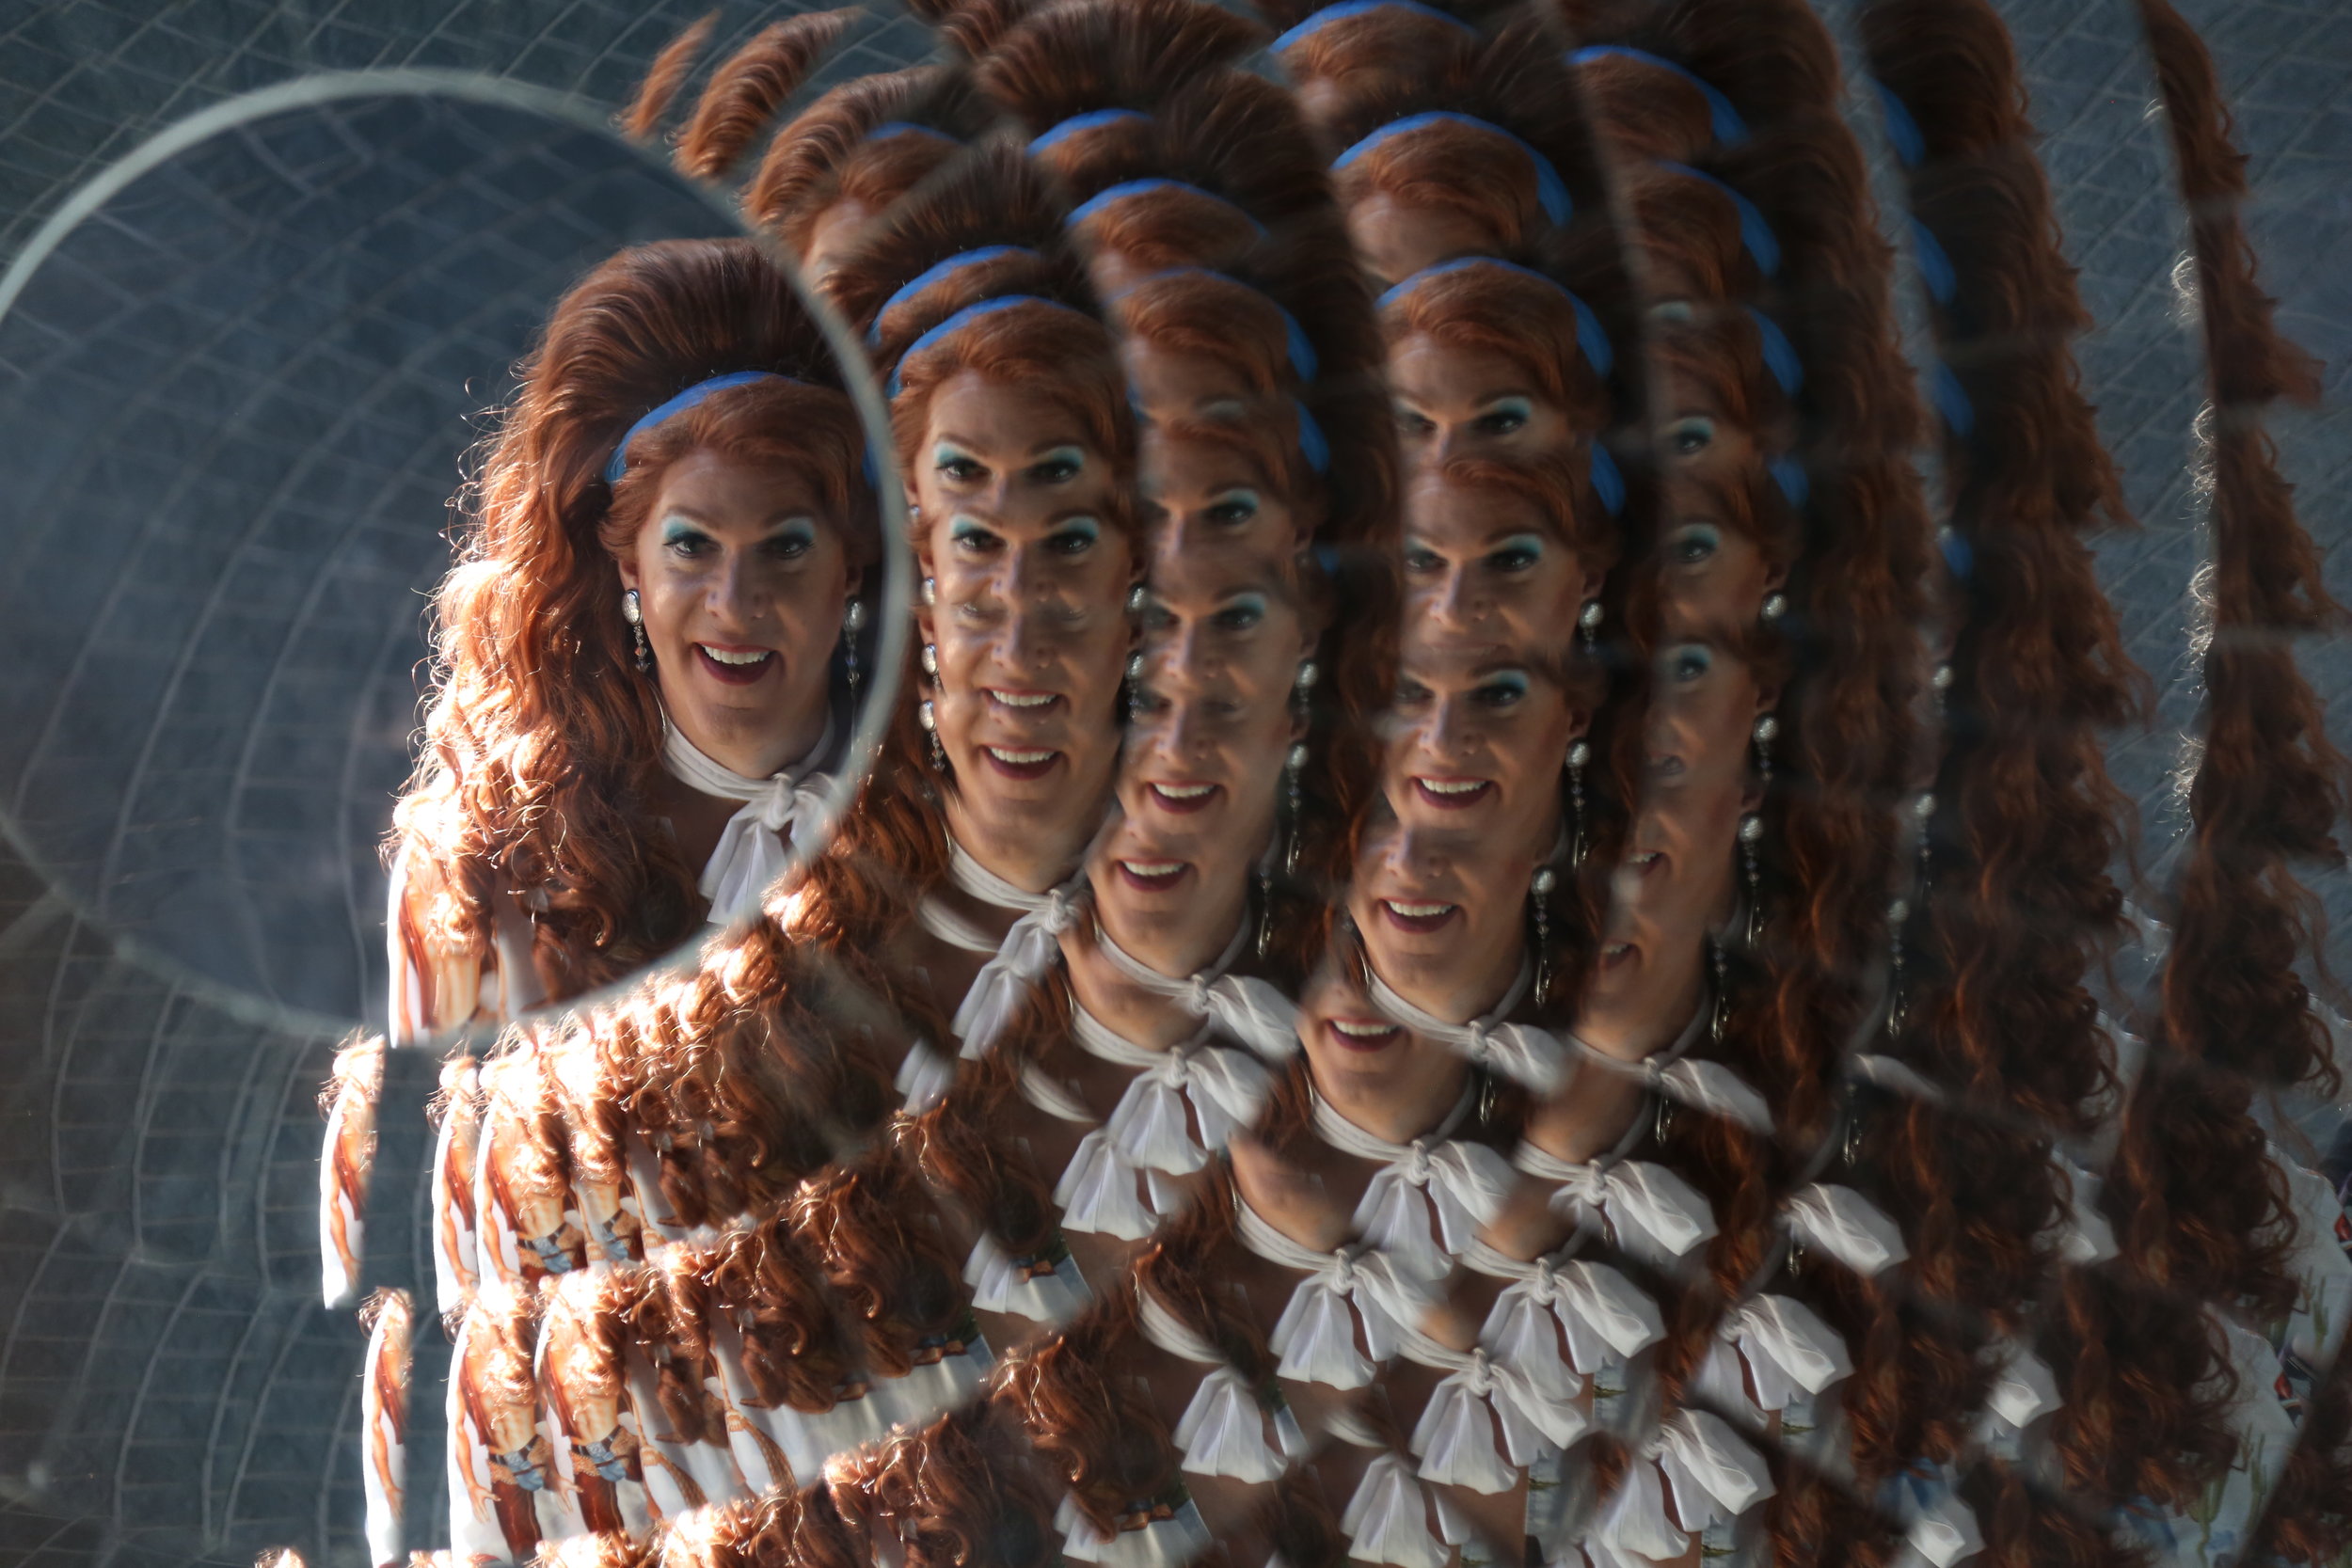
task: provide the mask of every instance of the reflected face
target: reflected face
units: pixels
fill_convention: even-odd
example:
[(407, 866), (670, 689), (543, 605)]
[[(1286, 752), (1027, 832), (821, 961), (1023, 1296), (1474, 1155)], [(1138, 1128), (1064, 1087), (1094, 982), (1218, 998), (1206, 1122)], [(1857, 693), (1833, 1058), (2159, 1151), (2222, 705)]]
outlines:
[(1645, 716), (1645, 795), (1664, 789), (1716, 789), (1746, 779), (1751, 733), (1758, 714), (1770, 705), (1773, 693), (1759, 690), (1752, 667), (1717, 645), (1694, 640), (1666, 645), (1656, 654), (1649, 703)]
[(1758, 619), (1765, 597), (1785, 580), (1786, 571), (1769, 562), (1754, 536), (1723, 521), (1710, 505), (1679, 508), (1663, 539), (1659, 580), (1663, 630), (1666, 636), (1702, 635), (1709, 628), (1746, 625)]
[(663, 705), (687, 737), (717, 760), (755, 777), (773, 773), (811, 750), (824, 729), (831, 656), (840, 637), (845, 604), (862, 574), (848, 563), (841, 527), (805, 480), (788, 471), (746, 465), (703, 451), (670, 465), (620, 575), (640, 595), (643, 629), (653, 655)]
[(1376, 288), (1385, 289), (1427, 267), (1470, 255), (1502, 253), (1502, 237), (1486, 225), (1452, 208), (1404, 204), (1385, 193), (1374, 192), (1350, 205), (1345, 222), (1359, 262)]
[(1152, 573), (1145, 622), (1145, 673), (1137, 689), (1120, 785), (1121, 804), (1132, 818), (1165, 835), (1181, 834), (1200, 842), (1197, 853), (1244, 868), (1255, 862), (1272, 830), (1283, 762), (1295, 736), (1290, 696), (1312, 641), (1284, 584), (1273, 575), (1227, 551), (1160, 552)]
[(1426, 473), (1408, 491), (1405, 560), (1407, 620), (1418, 635), (1456, 646), (1508, 650), (1515, 657), (1558, 656), (1568, 648), (1583, 603), (1597, 587), (1597, 574), (1589, 572), (1533, 501), (1506, 493), (1449, 483), (1441, 474)]
[(1088, 800), (1105, 782), (1116, 745), (1114, 706), (1130, 637), (1123, 603), (1133, 567), (1129, 543), (1104, 517), (1115, 490), (1108, 460), (1085, 445), (1070, 418), (1045, 400), (993, 387), (969, 373), (953, 378), (935, 394), (916, 480), (925, 568), (935, 579), (935, 601), (926, 617), (926, 633), (935, 641), (939, 687), (933, 702), (938, 736), (956, 770), (959, 793), (1046, 808), (1068, 807), (1076, 789)]
[(1729, 916), (1735, 895), (1739, 826), (1745, 801), (1740, 780), (1717, 779), (1649, 790), (1629, 836), (1628, 852), (1612, 880), (1612, 898), (1599, 952), (1582, 997), (1577, 1031), (1592, 1045), (1637, 1053), (1667, 1045), (1695, 1006), (1705, 977), (1707, 937)]
[(1530, 880), (1541, 853), (1470, 831), (1388, 819), (1368, 832), (1358, 859), (1347, 902), (1375, 973), (1416, 1006), (1453, 1022), (1467, 1022), (1499, 999), (1517, 971), (1523, 948), (1522, 921)]
[(1155, 553), (1164, 562), (1179, 555), (1224, 554), (1267, 562), (1284, 561), (1304, 545), (1296, 514), (1245, 454), (1218, 441), (1189, 438), (1182, 434), (1152, 429), (1144, 436), (1144, 490)]
[(1572, 436), (1564, 409), (1542, 396), (1512, 360), (1503, 355), (1438, 342), (1426, 335), (1416, 335), (1395, 345), (1387, 361), (1403, 453), (1411, 467), (1438, 466), (1457, 456), (1531, 455), (1565, 446)]
[(1562, 777), (1568, 746), (1585, 728), (1587, 716), (1572, 708), (1559, 684), (1517, 662), (1416, 641), (1406, 646), (1386, 751), (1386, 795), (1392, 809), (1405, 823), (1487, 835), (1537, 853), (1549, 847), (1559, 824)]
[(1299, 1035), (1316, 1087), (1343, 1109), (1383, 1104), (1427, 1110), (1427, 1121), (1434, 1124), (1452, 1107), (1469, 1069), (1465, 1060), (1447, 1046), (1389, 1021), (1372, 1004), (1351, 963), (1327, 960), (1300, 998)]

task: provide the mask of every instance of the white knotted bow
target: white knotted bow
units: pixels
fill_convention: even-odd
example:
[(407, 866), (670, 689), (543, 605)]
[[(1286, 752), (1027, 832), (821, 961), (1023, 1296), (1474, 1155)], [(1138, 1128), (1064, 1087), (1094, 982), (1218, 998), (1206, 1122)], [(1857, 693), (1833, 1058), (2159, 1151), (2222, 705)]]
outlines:
[(1888, 1483), (1894, 1494), (1894, 1513), (1908, 1527), (1903, 1546), (1895, 1556), (1889, 1568), (1949, 1568), (1982, 1549), (1984, 1543), (1974, 1511), (1957, 1495), (1951, 1476), (1943, 1466), (1922, 1462), (1894, 1477)]
[(1713, 1060), (1687, 1058), (1668, 1063), (1654, 1058), (1642, 1064), (1644, 1078), (1657, 1091), (1690, 1108), (1730, 1121), (1759, 1136), (1770, 1136), (1775, 1125), (1766, 1099), (1726, 1065)]
[(1278, 1371), (1284, 1377), (1349, 1390), (1370, 1386), (1380, 1363), (1392, 1358), (1406, 1330), (1429, 1306), (1428, 1287), (1401, 1274), (1389, 1257), (1359, 1247), (1344, 1247), (1329, 1253), (1318, 1253), (1277, 1230), (1244, 1201), (1236, 1200), (1237, 1238), (1252, 1254), (1306, 1275), (1286, 1305), (1268, 1342), (1280, 1358)]
[(1717, 1338), (1699, 1372), (1699, 1389), (1734, 1407), (1750, 1403), (1749, 1386), (1754, 1386), (1753, 1404), (1763, 1412), (1784, 1411), (1800, 1394), (1818, 1395), (1853, 1370), (1844, 1339), (1806, 1306), (1787, 1296), (1762, 1294), (1738, 1304), (1717, 1327)]
[(834, 732), (830, 719), (816, 747), (800, 762), (768, 778), (752, 778), (733, 771), (698, 750), (664, 714), (663, 767), (675, 777), (702, 794), (745, 803), (728, 821), (697, 883), (709, 904), (708, 923), (723, 926), (758, 911), (768, 890), (790, 864), (784, 835), (788, 828), (796, 838), (821, 833), (828, 820), (830, 778), (815, 769), (833, 749)]
[(1184, 1176), (1205, 1167), (1212, 1153), (1225, 1148), (1234, 1133), (1254, 1125), (1273, 1093), (1273, 1076), (1252, 1056), (1194, 1039), (1160, 1051), (1140, 1046), (1113, 1031), (1081, 1006), (1073, 1006), (1073, 1040), (1092, 1056), (1138, 1070), (1105, 1124), (1120, 1156), (1133, 1165)]
[(2079, 1266), (2090, 1265), (2117, 1257), (2119, 1248), (2111, 1224), (2098, 1207), (2100, 1180), (2061, 1153), (2054, 1157), (2069, 1183), (2069, 1210), (2059, 1226), (2061, 1237), (2060, 1256), (2068, 1262)]
[(1161, 1216), (1181, 1202), (1181, 1191), (1157, 1172), (1141, 1171), (1122, 1159), (1108, 1130), (1094, 1125), (1091, 1111), (1034, 1064), (1024, 1067), (1020, 1089), (1030, 1104), (1058, 1119), (1089, 1127), (1055, 1187), (1054, 1200), (1061, 1212), (1064, 1231), (1105, 1234), (1130, 1241), (1146, 1239), (1157, 1228)]
[[(1176, 1358), (1209, 1367), (1173, 1431), (1174, 1441), (1184, 1457), (1181, 1467), (1189, 1474), (1228, 1477), (1258, 1484), (1280, 1478), (1293, 1459), (1303, 1457), (1309, 1445), (1287, 1407), (1278, 1407), (1269, 1417), (1253, 1389), (1237, 1370), (1225, 1363), (1217, 1350), (1138, 1285), (1138, 1327), (1149, 1341)], [(1266, 1440), (1269, 1423), (1276, 1434), (1273, 1443)]]
[(1040, 1267), (1041, 1259), (1015, 1259), (991, 1235), (983, 1232), (967, 1259), (962, 1277), (973, 1287), (972, 1305), (976, 1309), (1015, 1315), (1048, 1326), (1067, 1322), (1087, 1305), (1091, 1296), (1074, 1259), (1061, 1257), (1050, 1270)]
[[(984, 903), (1022, 911), (973, 981), (953, 1018), (952, 1028), (961, 1041), (961, 1055), (968, 1060), (985, 1055), (1031, 987), (1045, 972), (1058, 952), (1058, 938), (1076, 922), (1086, 888), (1082, 872), (1043, 895), (1029, 893), (993, 874), (950, 838), (950, 878), (960, 889)], [(937, 931), (953, 922), (944, 910), (929, 907), (923, 911), (925, 926)]]
[(1625, 1362), (1664, 1337), (1661, 1315), (1653, 1300), (1609, 1265), (1576, 1259), (1517, 1260), (1476, 1239), (1464, 1254), (1464, 1263), (1476, 1272), (1515, 1281), (1499, 1295), (1480, 1333), (1480, 1343), (1500, 1359), (1517, 1368), (1544, 1398), (1559, 1402), (1573, 1400), (1582, 1391), (1583, 1382), (1613, 1356)]
[(1342, 1529), (1350, 1536), (1350, 1560), (1399, 1568), (1442, 1568), (1451, 1554), (1428, 1528), (1428, 1502), (1406, 1463), (1395, 1453), (1382, 1450), (1370, 1461), (1341, 1519)]
[[(1087, 1132), (1056, 1187), (1056, 1200), (1064, 1211), (1064, 1228), (1137, 1241), (1146, 1238), (1184, 1202), (1183, 1188), (1169, 1178), (1196, 1173), (1240, 1130), (1252, 1124), (1271, 1094), (1271, 1075), (1247, 1053), (1202, 1044), (1199, 1039), (1157, 1051), (1129, 1041), (1074, 1005), (1073, 1040), (1097, 1058), (1139, 1069), (1105, 1124)], [(1089, 1112), (1033, 1069), (1024, 1078), (1025, 1098), (1063, 1120), (1091, 1122)]]
[(926, 1040), (913, 1040), (893, 1082), (906, 1112), (918, 1115), (935, 1105), (955, 1083), (956, 1062), (933, 1050)]
[(1575, 1405), (1549, 1399), (1521, 1370), (1481, 1348), (1457, 1352), (1415, 1331), (1406, 1335), (1401, 1350), (1407, 1359), (1449, 1372), (1433, 1390), (1407, 1445), (1421, 1460), (1420, 1477), (1435, 1484), (1459, 1485), (1486, 1496), (1506, 1491), (1517, 1485), (1521, 1471), (1544, 1452), (1546, 1441), (1565, 1449), (1589, 1428), (1588, 1418)]
[(1353, 1223), (1372, 1244), (1394, 1259), (1398, 1267), (1425, 1280), (1442, 1277), (1480, 1227), (1495, 1218), (1511, 1185), (1510, 1168), (1502, 1157), (1485, 1146), (1454, 1141), (1449, 1135), (1470, 1110), (1472, 1091), (1469, 1091), (1433, 1132), (1406, 1145), (1390, 1142), (1350, 1122), (1316, 1092), (1311, 1101), (1315, 1132), (1336, 1149), (1381, 1164), (1355, 1210)]
[[(1685, 1407), (1666, 1417), (1656, 1436), (1637, 1456), (1595, 1528), (1598, 1543), (1615, 1553), (1659, 1560), (1679, 1557), (1687, 1550), (1689, 1538), (1722, 1521), (1734, 1518), (1775, 1491), (1765, 1462), (1718, 1417)], [(1675, 1517), (1667, 1516), (1664, 1501), (1671, 1494)]]
[(1246, 920), (1219, 958), (1209, 967), (1183, 979), (1164, 974), (1124, 951), (1097, 922), (1097, 947), (1118, 971), (1144, 990), (1176, 1003), (1193, 1017), (1204, 1020), (1268, 1060), (1285, 1060), (1298, 1052), (1296, 1006), (1268, 981), (1228, 974), (1246, 943), (1249, 929)]
[(1091, 1523), (1066, 1494), (1056, 1514), (1056, 1526), (1064, 1531), (1063, 1556), (1071, 1560), (1100, 1564), (1106, 1568), (1184, 1568), (1215, 1543), (1196, 1505), (1188, 1498), (1173, 1510), (1170, 1518), (1151, 1520), (1138, 1529), (1120, 1529), (1107, 1535)]
[(1403, 997), (1367, 966), (1365, 973), (1367, 999), (1388, 1020), (1449, 1047), (1474, 1064), (1547, 1096), (1556, 1091), (1564, 1079), (1566, 1048), (1558, 1037), (1538, 1027), (1501, 1022), (1522, 1001), (1532, 983), (1533, 966), (1524, 960), (1514, 981), (1498, 1003), (1480, 1018), (1459, 1024), (1441, 1020)]
[(1864, 1277), (1872, 1277), (1908, 1256), (1899, 1227), (1890, 1217), (1857, 1192), (1844, 1186), (1817, 1182), (1798, 1190), (1785, 1203), (1783, 1214), (1796, 1239), (1813, 1245)]
[(1619, 1246), (1669, 1259), (1680, 1258), (1718, 1232), (1708, 1199), (1669, 1168), (1653, 1163), (1615, 1159), (1567, 1163), (1530, 1143), (1521, 1143), (1510, 1163), (1534, 1179), (1561, 1182), (1549, 1203), (1555, 1214), (1575, 1224), (1591, 1217), (1604, 1220)]
[(1995, 1339), (1986, 1350), (1998, 1366), (1979, 1430), (1989, 1438), (2004, 1437), (2011, 1441), (2042, 1415), (2060, 1407), (2063, 1402), (2050, 1366), (2025, 1345), (2007, 1339)]

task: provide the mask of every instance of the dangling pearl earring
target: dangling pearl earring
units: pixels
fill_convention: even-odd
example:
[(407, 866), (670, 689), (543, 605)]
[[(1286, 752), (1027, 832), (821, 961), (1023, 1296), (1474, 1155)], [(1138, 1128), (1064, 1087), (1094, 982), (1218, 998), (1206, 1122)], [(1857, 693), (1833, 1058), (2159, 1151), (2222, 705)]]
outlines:
[(1130, 721), (1134, 719), (1138, 699), (1140, 680), (1146, 667), (1145, 656), (1139, 651), (1131, 654), (1125, 665), (1120, 698), (1121, 711)]
[(1771, 747), (1778, 733), (1777, 716), (1768, 712), (1757, 716), (1752, 727), (1752, 736), (1756, 750), (1756, 762), (1761, 788), (1769, 793), (1772, 781), (1772, 765)]
[(1787, 613), (1788, 603), (1787, 596), (1779, 592), (1772, 592), (1764, 598), (1759, 609), (1759, 619), (1768, 626), (1777, 622)]
[(920, 656), (921, 668), (927, 675), (937, 676), (938, 664), (935, 644), (926, 641), (921, 645)]
[(1759, 882), (1757, 846), (1764, 834), (1764, 823), (1760, 813), (1747, 813), (1740, 819), (1738, 832), (1748, 901), (1746, 942), (1751, 948), (1755, 946), (1760, 927)]
[(1309, 759), (1309, 750), (1303, 743), (1294, 743), (1285, 756), (1285, 844), (1283, 863), (1286, 875), (1295, 873), (1298, 860), (1302, 790), (1302, 775)]
[(1578, 618), (1578, 635), (1583, 653), (1589, 657), (1596, 655), (1598, 630), (1603, 623), (1605, 613), (1601, 601), (1596, 599), (1585, 601)]
[(928, 608), (935, 603), (935, 578), (927, 576), (922, 578), (919, 591), (921, 603)]
[(630, 588), (625, 592), (623, 602), (623, 617), (631, 628), (635, 668), (642, 673), (651, 672), (652, 662), (649, 642), (644, 628), (641, 597), (638, 589)]
[(1591, 749), (1585, 740), (1579, 738), (1571, 744), (1566, 755), (1570, 784), (1573, 828), (1570, 856), (1571, 865), (1581, 865), (1585, 853), (1586, 836), (1583, 771), (1590, 759)]
[(1536, 965), (1534, 988), (1534, 1000), (1540, 1006), (1548, 1003), (1552, 975), (1549, 937), (1549, 900), (1557, 884), (1557, 875), (1551, 866), (1538, 867), (1532, 879), (1530, 890), (1535, 930), (1535, 954)]
[(850, 697), (853, 705), (857, 698), (862, 679), (862, 671), (857, 640), (866, 624), (866, 608), (863, 601), (852, 598), (846, 604), (843, 621), (843, 642), (846, 680)]
[(918, 705), (918, 722), (926, 734), (929, 745), (928, 756), (930, 766), (935, 772), (944, 773), (947, 771), (948, 760), (938, 734), (933, 703), (927, 698)]

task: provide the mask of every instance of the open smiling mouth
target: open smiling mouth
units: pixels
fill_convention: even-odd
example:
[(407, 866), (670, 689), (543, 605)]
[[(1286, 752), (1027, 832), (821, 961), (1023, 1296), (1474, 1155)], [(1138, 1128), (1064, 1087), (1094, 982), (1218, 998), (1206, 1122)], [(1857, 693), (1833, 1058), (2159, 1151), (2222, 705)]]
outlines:
[(1331, 1018), (1326, 1021), (1327, 1035), (1343, 1049), (1356, 1052), (1376, 1052), (1391, 1042), (1401, 1032), (1400, 1026), (1384, 1020)]
[(1048, 690), (982, 688), (992, 705), (1020, 712), (1040, 713), (1060, 705), (1063, 700), (1060, 694)]
[(979, 750), (996, 771), (1009, 778), (1030, 780), (1041, 778), (1051, 771), (1059, 760), (1062, 753), (1054, 750), (1016, 749), (984, 745)]
[(695, 643), (693, 647), (699, 663), (714, 678), (730, 685), (748, 685), (757, 681), (779, 660), (773, 649), (728, 646)]
[(1412, 933), (1429, 933), (1441, 929), (1458, 911), (1459, 906), (1448, 903), (1425, 902), (1409, 902), (1385, 898), (1377, 901), (1385, 917), (1393, 927)]
[(1221, 792), (1222, 786), (1213, 783), (1172, 782), (1153, 782), (1146, 784), (1146, 796), (1157, 806), (1172, 813), (1188, 814), (1204, 809), (1213, 802)]
[(1493, 781), (1474, 778), (1413, 776), (1412, 782), (1420, 798), (1428, 804), (1440, 809), (1466, 809), (1486, 800), (1498, 787)]
[(1116, 862), (1123, 880), (1140, 891), (1157, 893), (1170, 891), (1184, 879), (1189, 869), (1188, 863), (1181, 861), (1138, 861), (1122, 859)]

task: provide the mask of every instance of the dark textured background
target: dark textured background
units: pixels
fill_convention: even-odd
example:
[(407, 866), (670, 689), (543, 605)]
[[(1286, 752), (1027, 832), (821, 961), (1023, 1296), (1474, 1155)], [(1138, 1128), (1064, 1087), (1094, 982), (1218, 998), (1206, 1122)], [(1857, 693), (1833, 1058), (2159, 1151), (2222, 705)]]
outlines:
[[(0, 1564), (246, 1564), (266, 1544), (294, 1544), (324, 1565), (358, 1561), (357, 1324), (316, 1307), (314, 1096), (332, 1043), (244, 1024), (126, 962), (12, 859), (0, 855)], [(654, 51), (709, 4), (690, 0), (0, 0), (0, 263), (75, 185), (165, 125), (220, 98), (311, 71), (423, 65), (494, 72), (617, 104)], [(2171, 280), (2181, 227), (2136, 24), (2122, 0), (2010, 0), (2065, 226), (2097, 324), (2080, 355), (2109, 440), (2127, 465), (2142, 531), (2102, 543), (2102, 566), (2137, 656), (2165, 697), (2157, 725), (2115, 745), (2118, 775), (2143, 805), (2143, 863), (2157, 865), (2176, 822), (2169, 783), (2198, 696), (2183, 657), (2201, 548), (2188, 461), (2201, 372)], [(2290, 328), (2329, 362), (2328, 408), (2278, 420), (2309, 526), (2328, 544), (2344, 537), (2352, 435), (2339, 396), (2352, 366), (2352, 284), (2340, 247), (2352, 234), (2352, 4), (2182, 0), (2219, 53), (2259, 190), (2252, 226)], [(906, 20), (868, 18), (821, 80), (906, 62), (927, 44)], [(426, 1089), (422, 1062), (398, 1062), (388, 1097), (387, 1170), (414, 1169), (410, 1113)], [(2352, 663), (2329, 642), (2303, 650), (2341, 737), (2351, 737)], [(777, 12), (726, 0), (718, 42), (731, 43)], [(374, 1207), (388, 1222), (420, 1195), (388, 1180)], [(21, 395), (24, 366), (0, 358), (8, 396)], [(2330, 563), (2339, 593), (2352, 591), (2351, 554)], [(421, 496), (445, 492), (448, 470), (418, 477)], [(2352, 904), (2333, 879), (2322, 884), (2339, 916)], [(415, 1272), (414, 1259), (383, 1261), (389, 1278)], [(437, 506), (415, 520), (427, 532), (443, 522)]]

